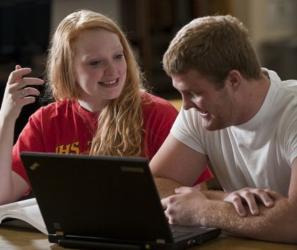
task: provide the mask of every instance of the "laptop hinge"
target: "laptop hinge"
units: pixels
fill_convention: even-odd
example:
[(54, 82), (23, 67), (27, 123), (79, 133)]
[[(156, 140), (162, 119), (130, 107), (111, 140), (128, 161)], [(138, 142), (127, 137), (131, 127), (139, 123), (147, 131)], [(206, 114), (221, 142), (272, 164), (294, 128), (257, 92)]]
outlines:
[[(86, 240), (80, 240), (61, 238), (58, 242), (59, 245), (66, 248), (70, 248), (89, 249), (108, 249), (127, 250), (139, 250), (143, 249), (143, 247), (138, 245), (119, 243), (103, 242), (90, 241)], [(145, 249), (149, 249), (151, 248), (147, 248)]]
[(164, 239), (156, 239), (156, 243), (159, 244), (166, 244), (166, 240)]

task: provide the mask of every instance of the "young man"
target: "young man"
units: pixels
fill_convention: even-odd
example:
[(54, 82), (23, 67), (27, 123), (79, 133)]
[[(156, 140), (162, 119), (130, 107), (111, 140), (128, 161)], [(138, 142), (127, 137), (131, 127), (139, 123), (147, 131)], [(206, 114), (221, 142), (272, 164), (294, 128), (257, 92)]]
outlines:
[[(166, 189), (166, 185), (173, 187), (175, 182), (186, 187), (176, 188), (174, 194), (162, 200), (166, 215), (170, 223), (183, 224), (196, 224), (220, 228), (240, 236), (279, 242), (297, 243), (297, 81), (281, 81), (275, 72), (260, 68), (258, 60), (249, 40), (247, 30), (236, 18), (229, 16), (212, 16), (195, 19), (182, 28), (172, 41), (163, 58), (164, 70), (172, 78), (173, 86), (181, 93), (183, 100), (183, 107), (168, 137), (151, 162), (152, 173), (157, 177), (160, 190)], [(224, 191), (204, 191), (190, 187), (208, 162)]]

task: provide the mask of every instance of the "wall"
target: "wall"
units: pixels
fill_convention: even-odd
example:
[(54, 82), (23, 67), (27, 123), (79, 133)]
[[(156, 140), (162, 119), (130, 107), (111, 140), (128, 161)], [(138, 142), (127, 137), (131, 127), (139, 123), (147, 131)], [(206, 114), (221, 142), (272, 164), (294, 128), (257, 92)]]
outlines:
[(246, 1), (238, 0), (231, 0), (234, 8), (234, 14), (243, 21), (248, 28), (255, 47), (258, 49), (263, 42), (273, 41), (277, 41), (295, 36), (297, 35), (297, 30), (296, 26), (297, 16), (296, 14), (297, 10), (297, 0), (250, 0)]
[(250, 0), (246, 1), (236, 0), (231, 0), (234, 14), (248, 27), (252, 42), (257, 52), (262, 65), (277, 72), (282, 79), (297, 79), (297, 73), (296, 69), (297, 59), (297, 14), (297, 0)]
[[(256, 50), (263, 65), (277, 71), (284, 77), (297, 78), (297, 72), (295, 69), (297, 62), (297, 26), (295, 25), (297, 22), (297, 0), (225, 0), (225, 7), (230, 10), (230, 14), (234, 15), (240, 19), (249, 30), (252, 42)], [(53, 0), (52, 5), (51, 28), (51, 32), (55, 29), (58, 23), (68, 14), (76, 10), (84, 8), (100, 12), (109, 16), (121, 24), (121, 20), (120, 3), (127, 4), (122, 6), (131, 9), (126, 5), (132, 2), (117, 0)], [(202, 1), (197, 0), (199, 3), (204, 2), (209, 5), (208, 0)], [(156, 82), (161, 83), (158, 79)]]
[(52, 12), (51, 21), (51, 33), (54, 31), (60, 21), (67, 15), (76, 10), (83, 9), (87, 9), (96, 11), (106, 15), (118, 22), (120, 22), (120, 10), (119, 8), (120, 0), (65, 0), (53, 0), (52, 3), (52, 7), (51, 14)]

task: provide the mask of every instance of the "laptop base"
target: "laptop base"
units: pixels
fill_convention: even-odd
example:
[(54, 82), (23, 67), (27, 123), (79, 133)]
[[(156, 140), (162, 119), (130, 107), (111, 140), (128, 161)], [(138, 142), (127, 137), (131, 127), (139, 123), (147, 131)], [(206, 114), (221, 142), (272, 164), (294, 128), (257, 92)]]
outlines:
[(153, 242), (136, 242), (117, 240), (106, 240), (104, 239), (96, 240), (96, 238), (88, 237), (85, 238), (81, 237), (77, 237), (73, 236), (68, 238), (63, 236), (49, 235), (49, 241), (57, 244), (62, 247), (67, 248), (84, 249), (119, 250), (168, 250), (183, 249), (203, 244), (208, 241), (218, 237), (222, 230), (217, 229), (213, 229), (203, 234), (203, 237), (196, 236), (190, 239), (179, 240), (176, 242), (159, 243)]

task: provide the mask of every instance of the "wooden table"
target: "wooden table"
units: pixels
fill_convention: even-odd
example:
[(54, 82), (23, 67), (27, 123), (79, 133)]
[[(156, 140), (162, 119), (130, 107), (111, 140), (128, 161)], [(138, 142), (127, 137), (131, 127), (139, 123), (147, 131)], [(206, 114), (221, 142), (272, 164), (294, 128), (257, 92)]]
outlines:
[[(53, 244), (49, 243), (46, 236), (38, 232), (20, 230), (13, 228), (5, 228), (1, 227), (0, 230), (0, 250), (51, 250), (61, 250), (66, 249)], [(278, 244), (274, 243), (236, 238), (228, 236), (223, 236), (216, 239), (208, 242), (201, 246), (194, 247), (189, 250), (230, 250), (297, 250), (297, 245)]]

